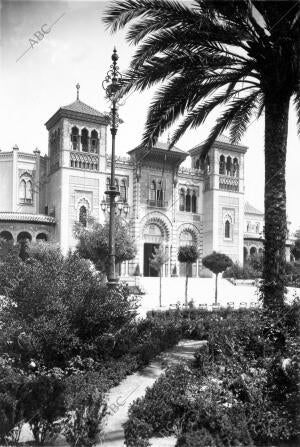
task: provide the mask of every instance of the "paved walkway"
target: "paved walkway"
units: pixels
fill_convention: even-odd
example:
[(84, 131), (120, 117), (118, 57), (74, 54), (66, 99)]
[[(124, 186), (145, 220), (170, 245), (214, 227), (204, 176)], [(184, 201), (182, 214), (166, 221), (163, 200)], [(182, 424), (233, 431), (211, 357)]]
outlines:
[[(193, 355), (196, 349), (205, 342), (199, 341), (183, 340), (173, 348), (161, 354), (146, 367), (142, 370), (129, 376), (125, 379), (116, 387), (110, 390), (108, 401), (108, 407), (111, 414), (108, 416), (105, 431), (104, 441), (98, 446), (109, 447), (124, 447), (124, 433), (122, 425), (128, 419), (128, 409), (134, 400), (145, 395), (146, 388), (152, 386), (157, 378), (161, 375), (166, 367), (172, 364), (183, 362), (189, 362), (193, 360)], [(173, 447), (177, 441), (174, 437), (159, 439), (151, 439), (152, 445), (156, 447)]]

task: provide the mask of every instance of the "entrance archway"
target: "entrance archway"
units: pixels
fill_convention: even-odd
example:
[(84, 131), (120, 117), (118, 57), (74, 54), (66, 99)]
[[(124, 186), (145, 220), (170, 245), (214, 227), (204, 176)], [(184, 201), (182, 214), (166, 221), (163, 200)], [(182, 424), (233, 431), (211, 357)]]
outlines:
[(150, 222), (146, 225), (143, 233), (144, 245), (144, 269), (143, 274), (147, 277), (154, 277), (158, 276), (158, 272), (151, 266), (150, 262), (152, 255), (155, 251), (156, 247), (157, 249), (163, 241), (164, 237), (163, 231), (157, 223)]

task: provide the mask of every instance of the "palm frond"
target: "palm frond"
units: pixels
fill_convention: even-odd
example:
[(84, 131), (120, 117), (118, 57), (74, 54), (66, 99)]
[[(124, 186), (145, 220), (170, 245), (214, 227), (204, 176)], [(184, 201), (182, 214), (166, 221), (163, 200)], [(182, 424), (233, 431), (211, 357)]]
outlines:
[(175, 131), (171, 139), (170, 148), (180, 139), (189, 128), (195, 128), (199, 126), (204, 123), (210, 113), (217, 107), (224, 104), (228, 101), (233, 97), (249, 89), (253, 90), (254, 86), (250, 86), (239, 90), (233, 90), (233, 86), (231, 91), (226, 90), (226, 91), (222, 93), (215, 96), (209, 100), (203, 102), (197, 106), (185, 117), (183, 121), (178, 127)]
[(148, 16), (152, 13), (154, 17), (159, 17), (162, 13), (169, 14), (171, 20), (180, 16), (182, 20), (186, 15), (194, 17), (193, 11), (182, 3), (177, 1), (163, 0), (118, 0), (108, 7), (104, 15), (103, 20), (113, 32), (123, 28), (131, 21), (135, 19), (142, 18), (146, 13)]
[(201, 100), (205, 100), (207, 97), (234, 80), (238, 82), (249, 69), (249, 67), (244, 67), (239, 71), (218, 74), (209, 77), (191, 76), (187, 77), (184, 75), (175, 77), (157, 91), (151, 104), (148, 113), (143, 136), (143, 144), (156, 143), (158, 136), (166, 130), (186, 111), (192, 110)]
[(202, 149), (202, 157), (205, 157), (214, 142), (220, 134), (221, 134), (233, 124), (235, 123), (240, 123), (241, 129), (248, 123), (251, 116), (249, 112), (243, 121), (241, 123), (241, 110), (252, 110), (254, 106), (255, 99), (259, 92), (255, 92), (245, 98), (233, 100), (229, 106), (221, 115), (217, 120), (215, 125), (211, 131), (208, 137), (203, 144)]
[(257, 102), (258, 98), (261, 94), (261, 91), (256, 91), (244, 99), (242, 104), (239, 108), (234, 117), (230, 126), (230, 138), (233, 145), (239, 143), (242, 137), (246, 130), (255, 109), (257, 109)]

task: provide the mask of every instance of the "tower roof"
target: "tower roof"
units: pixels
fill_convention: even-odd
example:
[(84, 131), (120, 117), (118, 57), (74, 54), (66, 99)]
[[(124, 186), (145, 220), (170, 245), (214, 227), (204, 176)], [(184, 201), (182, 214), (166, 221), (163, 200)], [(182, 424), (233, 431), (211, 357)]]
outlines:
[(245, 213), (252, 214), (262, 215), (265, 214), (253, 206), (247, 201), (245, 202), (244, 211)]
[(61, 107), (61, 110), (71, 111), (94, 116), (105, 117), (106, 115), (91, 107), (78, 99), (72, 103), (68, 105), (64, 106)]
[(183, 161), (187, 156), (188, 154), (184, 151), (175, 146), (173, 146), (169, 151), (169, 144), (158, 141), (150, 150), (140, 145), (128, 152), (132, 156), (136, 157), (138, 159), (143, 160), (150, 159), (154, 159), (158, 160), (167, 158), (174, 161), (177, 160)]
[(81, 101), (79, 98), (79, 92), (80, 86), (78, 83), (76, 86), (77, 91), (76, 100), (70, 104), (60, 107), (56, 113), (45, 123), (45, 125), (48, 131), (56, 122), (62, 118), (70, 118), (75, 120), (79, 120), (96, 124), (101, 124), (108, 125), (109, 121), (109, 116), (100, 112), (94, 108)]
[[(239, 152), (244, 153), (249, 149), (245, 146), (238, 144), (234, 144), (230, 142), (230, 138), (223, 134), (220, 134), (212, 145), (212, 147), (228, 149), (233, 151), (235, 152)], [(196, 145), (193, 147), (188, 151), (190, 155), (196, 155), (198, 152), (200, 156), (201, 154), (203, 145), (202, 141), (201, 143)]]

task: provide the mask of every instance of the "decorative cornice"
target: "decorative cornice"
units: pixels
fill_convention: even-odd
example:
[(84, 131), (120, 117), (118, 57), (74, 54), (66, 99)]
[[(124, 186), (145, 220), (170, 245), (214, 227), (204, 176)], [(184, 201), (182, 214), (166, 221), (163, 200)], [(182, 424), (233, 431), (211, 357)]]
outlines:
[(45, 215), (37, 214), (22, 213), (12, 212), (0, 212), (0, 221), (21, 222), (27, 222), (42, 223), (50, 225), (55, 225), (57, 220), (53, 217)]

